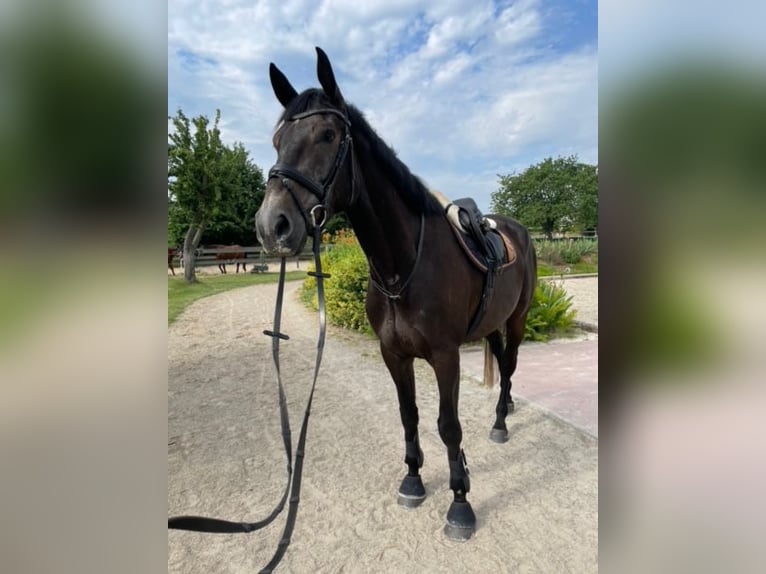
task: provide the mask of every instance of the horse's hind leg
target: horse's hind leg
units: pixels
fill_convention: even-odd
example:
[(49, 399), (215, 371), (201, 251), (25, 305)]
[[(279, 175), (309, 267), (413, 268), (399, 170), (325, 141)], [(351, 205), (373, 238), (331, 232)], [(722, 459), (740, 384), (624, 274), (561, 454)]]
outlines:
[(509, 396), (508, 391), (510, 387), (510, 376), (507, 357), (503, 343), (503, 338), (500, 331), (495, 331), (487, 337), (487, 341), (490, 347), (492, 353), (497, 360), (500, 372), (500, 394), (496, 408), (496, 420), (490, 433), (489, 437), (493, 442), (503, 443), (508, 440), (508, 434), (505, 419), (509, 412), (509, 404), (506, 398)]
[(456, 348), (434, 354), (429, 361), (433, 367), (437, 378), (440, 400), (438, 425), (440, 436), (447, 447), (448, 460), (450, 471), (450, 487), (453, 491), (454, 498), (447, 515), (447, 522), (444, 531), (449, 538), (460, 540), (468, 540), (475, 531), (476, 517), (466, 496), (470, 489), (470, 481), (464, 452), (460, 447), (462, 440), (462, 429), (458, 416), (458, 405), (460, 370), (459, 365), (459, 352)]
[(405, 448), (405, 461), (409, 470), (398, 490), (398, 503), (403, 506), (411, 508), (419, 506), (427, 496), (419, 473), (424, 461), (424, 456), (419, 444), (418, 431), (419, 416), (416, 403), (415, 382), (412, 357), (401, 357), (390, 351), (381, 344), (381, 353), (396, 386), (398, 396), (401, 419), (404, 428)]
[(511, 396), (512, 383), (511, 378), (517, 366), (518, 348), (523, 339), (527, 312), (514, 313), (506, 322), (506, 344), (502, 354), (502, 360), (499, 361), (501, 374), (500, 385), (500, 394), (496, 408), (496, 421), (490, 433), (490, 439), (501, 444), (508, 440), (508, 433), (505, 418), (513, 411), (515, 406)]

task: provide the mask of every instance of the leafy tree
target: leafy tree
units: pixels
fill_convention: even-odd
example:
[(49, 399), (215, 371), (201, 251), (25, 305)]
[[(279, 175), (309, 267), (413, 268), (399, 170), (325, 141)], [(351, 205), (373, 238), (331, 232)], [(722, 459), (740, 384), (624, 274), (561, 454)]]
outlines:
[(185, 236), (188, 229), (188, 225), (185, 221), (183, 210), (179, 206), (177, 202), (169, 196), (168, 201), (168, 247), (179, 247), (183, 245)]
[(332, 216), (324, 227), (324, 231), (331, 234), (335, 234), (339, 231), (346, 229), (352, 229), (351, 223), (348, 217), (345, 213), (346, 212), (336, 213), (333, 217)]
[(241, 143), (229, 148), (222, 143), (218, 126), (220, 119), (220, 109), (216, 113), (212, 128), (206, 116), (199, 116), (189, 120), (180, 109), (172, 120), (175, 131), (169, 134), (168, 159), (168, 172), (169, 202), (168, 206), (169, 238), (180, 240), (183, 234), (184, 275), (187, 282), (195, 282), (195, 252), (206, 230), (210, 229), (213, 235), (233, 235), (254, 227), (254, 214), (263, 197), (264, 189), (262, 171), (249, 160), (247, 152)]
[(239, 187), (235, 190), (235, 194), (231, 205), (230, 218), (239, 229), (240, 238), (235, 242), (248, 245), (256, 243), (255, 230), (255, 215), (265, 196), (265, 184), (262, 170), (249, 159), (248, 153), (240, 142), (234, 145), (236, 156), (235, 168), (239, 173)]
[(168, 134), (168, 192), (175, 205), (169, 208), (169, 214), (178, 215), (188, 224), (183, 243), (184, 277), (188, 283), (196, 283), (195, 264), (195, 250), (199, 244), (203, 233), (210, 221), (230, 199), (238, 185), (239, 174), (234, 169), (236, 152), (226, 147), (221, 140), (221, 132), (218, 127), (221, 117), (221, 110), (216, 110), (214, 125), (209, 127), (210, 121), (204, 116), (197, 116), (190, 121), (180, 109), (172, 120), (175, 131)]
[(598, 167), (585, 164), (580, 164), (583, 171), (579, 180), (582, 185), (578, 187), (578, 191), (575, 202), (575, 222), (582, 230), (598, 228)]
[(548, 158), (537, 164), (531, 166), (519, 174), (499, 175), (500, 188), (492, 194), (492, 210), (498, 213), (510, 215), (530, 227), (540, 228), (551, 239), (554, 231), (566, 231), (576, 226), (582, 228), (597, 227), (598, 190), (596, 166), (580, 163), (575, 155), (565, 158), (561, 157), (556, 159)]
[(219, 210), (211, 219), (202, 236), (201, 243), (206, 244), (227, 244), (254, 245), (256, 241), (254, 226), (255, 214), (262, 202), (265, 192), (265, 186), (262, 170), (250, 160), (247, 152), (241, 143), (236, 143), (231, 150), (231, 169), (234, 175), (231, 193), (227, 201), (219, 206)]

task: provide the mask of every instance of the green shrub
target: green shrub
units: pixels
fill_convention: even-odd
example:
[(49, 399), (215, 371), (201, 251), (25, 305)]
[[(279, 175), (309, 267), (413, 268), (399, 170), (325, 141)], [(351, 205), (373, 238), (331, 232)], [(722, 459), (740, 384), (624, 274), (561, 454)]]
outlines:
[[(324, 283), (327, 314), (329, 322), (344, 328), (371, 333), (372, 331), (366, 316), (365, 306), (368, 278), (368, 266), (366, 258), (360, 246), (355, 241), (334, 245), (332, 249), (321, 255), (321, 259), (323, 271), (333, 276)], [(318, 305), (316, 291), (316, 279), (308, 276), (303, 285), (302, 299), (316, 309)]]
[(564, 263), (560, 253), (558, 242), (541, 239), (535, 239), (534, 243), (538, 261), (553, 265), (560, 265)]
[(564, 265), (562, 264), (574, 265), (580, 262), (585, 258), (597, 254), (598, 250), (598, 240), (576, 239), (557, 241), (551, 241), (543, 239), (535, 239), (535, 246), (536, 252), (539, 261), (552, 265)]
[(551, 281), (540, 281), (536, 288), (531, 308), (528, 314), (525, 329), (525, 339), (533, 341), (546, 341), (553, 335), (567, 332), (572, 328), (575, 312), (572, 308), (572, 297), (567, 295), (565, 290)]

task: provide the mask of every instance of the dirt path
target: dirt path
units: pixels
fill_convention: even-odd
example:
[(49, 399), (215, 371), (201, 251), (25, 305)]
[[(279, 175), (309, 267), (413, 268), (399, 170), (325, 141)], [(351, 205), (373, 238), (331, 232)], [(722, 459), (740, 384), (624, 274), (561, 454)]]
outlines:
[(573, 299), (573, 304), (576, 310), (576, 320), (580, 321), (589, 325), (598, 326), (598, 277), (580, 277), (576, 278), (552, 279), (555, 283), (562, 286), (565, 290)]
[[(278, 571), (297, 573), (329, 573), (554, 572), (591, 573), (597, 571), (597, 440), (524, 402), (508, 420), (511, 439), (505, 446), (490, 442), (487, 437), (493, 418), (497, 392), (466, 381), (462, 383), (460, 408), (465, 450), (472, 477), (471, 499), (478, 521), (476, 535), (467, 543), (450, 542), (441, 534), (450, 500), (446, 452), (437, 432), (438, 394), (432, 373), (425, 363), (416, 362), (421, 441), (426, 460), (422, 475), (429, 496), (419, 509), (405, 510), (396, 505), (396, 490), (405, 470), (403, 441), (395, 390), (372, 338), (330, 329), (312, 412), (300, 509), (292, 544)], [(267, 515), (283, 491), (285, 476), (270, 340), (259, 334), (271, 325), (276, 285), (264, 285), (227, 292), (195, 302), (169, 330), (168, 479), (169, 514), (201, 514), (253, 521)], [(282, 519), (267, 529), (250, 535), (209, 535), (169, 531), (169, 573), (254, 573), (268, 561), (281, 535)], [(283, 345), (282, 363), (295, 439), (309, 386), (316, 345), (317, 319), (295, 300), (296, 283), (289, 284), (282, 329), (292, 338)]]

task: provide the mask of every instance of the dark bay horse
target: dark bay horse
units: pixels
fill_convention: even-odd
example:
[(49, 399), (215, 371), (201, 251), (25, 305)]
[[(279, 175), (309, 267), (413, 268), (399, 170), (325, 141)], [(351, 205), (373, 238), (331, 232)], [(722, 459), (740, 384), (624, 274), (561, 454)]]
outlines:
[(382, 356), (396, 386), (405, 441), (405, 461), (408, 471), (399, 488), (399, 504), (417, 507), (426, 495), (419, 473), (424, 461), (418, 438), (418, 426), (413, 359), (424, 358), (436, 372), (440, 399), (438, 425), (440, 436), (446, 446), (454, 499), (447, 514), (446, 534), (452, 538), (467, 540), (475, 530), (475, 515), (466, 497), (470, 484), (458, 414), (460, 344), (485, 338), (500, 367), (501, 389), (490, 439), (500, 443), (509, 439), (505, 419), (512, 410), (511, 380), (536, 282), (536, 257), (528, 231), (514, 219), (493, 215), (499, 229), (508, 235), (517, 253), (516, 262), (495, 277), (494, 291), (483, 318), (469, 335), (468, 330), (483, 294), (484, 275), (467, 261), (440, 206), (424, 185), (377, 135), (359, 110), (344, 100), (326, 54), (317, 47), (319, 88), (297, 93), (282, 72), (271, 63), (270, 77), (275, 96), (285, 108), (272, 138), (279, 158), (269, 174), (265, 199), (255, 218), (258, 239), (268, 252), (289, 257), (303, 249), (308, 233), (338, 211), (347, 213), (368, 260), (370, 276), (366, 302), (367, 317), (379, 339)]
[(174, 277), (175, 273), (173, 264), (173, 260), (176, 256), (180, 256), (182, 250), (178, 247), (168, 247), (168, 267)]

